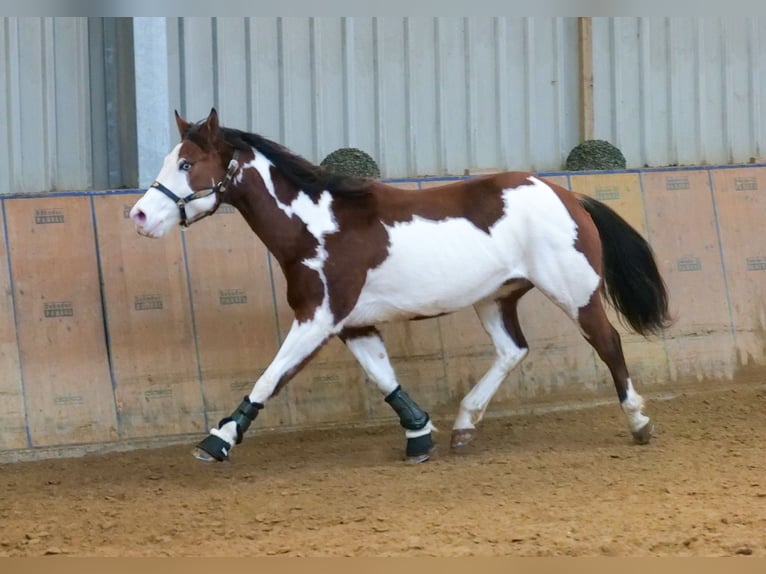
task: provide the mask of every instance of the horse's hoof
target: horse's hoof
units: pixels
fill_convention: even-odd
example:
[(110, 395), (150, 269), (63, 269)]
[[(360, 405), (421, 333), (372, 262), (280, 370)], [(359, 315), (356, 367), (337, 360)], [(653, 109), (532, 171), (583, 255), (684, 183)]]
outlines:
[(435, 447), (431, 437), (431, 433), (422, 436), (407, 439), (406, 456), (406, 461), (411, 464), (419, 464), (428, 461), (434, 453)]
[(223, 439), (214, 435), (209, 435), (199, 443), (198, 443), (192, 453), (195, 458), (204, 462), (222, 462), (228, 459), (230, 449), (230, 445)]
[(411, 464), (414, 465), (424, 463), (431, 459), (435, 454), (435, 448), (432, 448), (429, 452), (420, 455), (412, 456), (408, 456), (406, 459), (407, 464)]
[(458, 451), (463, 449), (469, 445), (476, 437), (477, 433), (476, 429), (455, 429), (452, 431), (451, 442), (451, 449), (454, 451)]
[(201, 449), (196, 446), (191, 452), (194, 457), (198, 460), (204, 462), (220, 462), (215, 458), (208, 453)]
[(634, 443), (641, 445), (648, 444), (650, 441), (653, 431), (653, 424), (649, 422), (637, 431), (632, 431)]

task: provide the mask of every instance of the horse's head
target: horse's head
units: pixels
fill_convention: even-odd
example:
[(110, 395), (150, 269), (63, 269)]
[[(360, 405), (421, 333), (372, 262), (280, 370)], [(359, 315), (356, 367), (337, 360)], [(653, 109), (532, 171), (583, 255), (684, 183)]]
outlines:
[(216, 110), (212, 108), (207, 120), (192, 125), (175, 112), (176, 121), (182, 141), (165, 157), (163, 165), (154, 182), (129, 212), (138, 233), (145, 236), (158, 238), (163, 236), (176, 225), (186, 226), (214, 212), (220, 203), (220, 193), (225, 189), (238, 166), (236, 156), (229, 161), (232, 152), (219, 136), (219, 122)]

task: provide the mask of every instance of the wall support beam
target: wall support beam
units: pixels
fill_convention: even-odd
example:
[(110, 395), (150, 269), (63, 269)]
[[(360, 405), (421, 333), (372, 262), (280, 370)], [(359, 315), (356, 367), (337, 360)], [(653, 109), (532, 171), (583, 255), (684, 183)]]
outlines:
[(580, 135), (582, 141), (594, 139), (594, 95), (592, 27), (592, 17), (578, 17), (579, 43), (579, 67), (580, 103)]
[(170, 130), (171, 117), (169, 91), (168, 45), (166, 17), (135, 17), (133, 30), (135, 69), (137, 151), (138, 159), (138, 183), (140, 188), (145, 188), (150, 185), (160, 170), (164, 158), (171, 149)]

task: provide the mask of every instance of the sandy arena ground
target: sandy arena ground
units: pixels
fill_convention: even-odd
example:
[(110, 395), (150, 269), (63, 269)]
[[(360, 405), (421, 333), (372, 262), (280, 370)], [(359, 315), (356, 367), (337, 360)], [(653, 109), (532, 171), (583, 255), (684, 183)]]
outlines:
[(391, 426), (351, 430), (251, 434), (234, 452), (230, 463), (216, 465), (200, 463), (190, 456), (191, 445), (63, 459), (0, 465), (0, 556), (59, 554), (86, 556), (256, 556), (260, 555), (341, 556), (490, 555), (523, 556), (766, 555), (766, 386), (721, 384), (718, 388), (647, 404), (657, 432), (649, 446), (633, 446), (617, 403), (592, 409), (488, 419), (481, 426), (478, 443), (465, 455), (449, 453), (449, 417), (437, 421), (439, 457), (418, 467), (402, 463), (403, 435), (393, 419)]

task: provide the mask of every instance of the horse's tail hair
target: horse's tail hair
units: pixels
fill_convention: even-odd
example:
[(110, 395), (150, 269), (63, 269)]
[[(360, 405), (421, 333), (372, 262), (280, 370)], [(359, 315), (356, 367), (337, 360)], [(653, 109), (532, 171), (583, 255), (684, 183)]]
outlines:
[(668, 296), (666, 286), (657, 266), (651, 247), (645, 239), (619, 215), (605, 204), (586, 196), (581, 196), (578, 201), (590, 215), (598, 230), (602, 245), (603, 259), (603, 290), (607, 298), (634, 331), (646, 337), (668, 327), (672, 322), (668, 310)]

